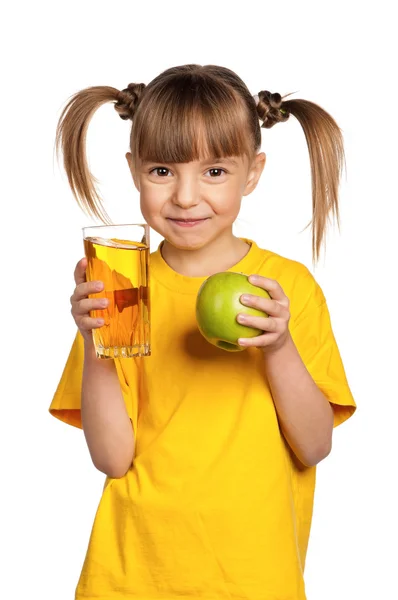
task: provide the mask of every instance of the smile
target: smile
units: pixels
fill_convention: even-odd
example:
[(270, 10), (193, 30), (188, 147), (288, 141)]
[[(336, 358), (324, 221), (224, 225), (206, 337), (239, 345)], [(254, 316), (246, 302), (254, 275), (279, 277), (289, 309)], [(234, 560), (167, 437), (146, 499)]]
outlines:
[(199, 225), (203, 223), (208, 220), (208, 218), (198, 219), (176, 219), (168, 218), (169, 222), (170, 221), (179, 227), (194, 227)]

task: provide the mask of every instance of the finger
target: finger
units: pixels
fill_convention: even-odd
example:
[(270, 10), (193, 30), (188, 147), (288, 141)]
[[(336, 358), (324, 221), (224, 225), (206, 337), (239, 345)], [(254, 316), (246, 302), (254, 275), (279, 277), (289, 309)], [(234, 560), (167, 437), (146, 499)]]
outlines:
[(282, 288), (279, 283), (275, 280), (258, 275), (249, 275), (249, 282), (256, 286), (264, 289), (269, 292), (270, 296), (274, 299), (280, 301), (287, 299), (287, 298)]
[(91, 294), (95, 294), (103, 290), (104, 286), (103, 282), (99, 281), (91, 281), (89, 282), (84, 282), (79, 284), (75, 289), (73, 294), (70, 299), (72, 303), (77, 302), (87, 297)]
[(83, 315), (87, 315), (90, 311), (95, 310), (104, 310), (109, 304), (108, 298), (95, 298), (93, 299), (83, 299), (77, 302), (75, 302), (71, 312), (75, 317)]
[(242, 314), (237, 315), (237, 321), (243, 325), (264, 331), (271, 332), (276, 332), (278, 328), (276, 320), (268, 317), (261, 317)]
[(264, 347), (274, 343), (278, 338), (280, 334), (278, 333), (267, 333), (251, 338), (238, 338), (238, 345), (245, 347)]
[(103, 318), (93, 318), (86, 315), (78, 320), (77, 324), (79, 329), (85, 331), (89, 331), (93, 329), (96, 329), (103, 326), (105, 322)]
[(280, 317), (285, 314), (286, 308), (281, 305), (277, 300), (265, 298), (250, 294), (243, 294), (240, 298), (240, 300), (243, 305), (252, 307), (262, 311), (268, 314), (276, 317)]
[(88, 258), (84, 257), (77, 263), (74, 273), (74, 278), (76, 285), (77, 286), (82, 283), (86, 281), (86, 275), (87, 259)]

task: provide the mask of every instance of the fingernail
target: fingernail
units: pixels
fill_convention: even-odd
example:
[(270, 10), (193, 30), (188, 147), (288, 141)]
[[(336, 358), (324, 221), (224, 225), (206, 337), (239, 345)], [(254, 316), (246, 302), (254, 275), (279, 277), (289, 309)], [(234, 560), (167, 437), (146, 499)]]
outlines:
[(96, 282), (95, 287), (95, 289), (100, 290), (101, 290), (103, 286), (102, 282)]
[(244, 302), (250, 301), (248, 300), (250, 299), (249, 295), (245, 294), (241, 296), (241, 300)]
[(239, 322), (245, 322), (246, 320), (246, 316), (242, 314), (239, 314), (237, 318)]
[(105, 299), (101, 299), (101, 306), (102, 306), (106, 307), (108, 304), (108, 299), (104, 298)]
[(246, 343), (245, 339), (238, 339), (238, 343), (240, 346), (244, 346), (247, 345), (247, 341)]
[(104, 325), (104, 319), (97, 319), (97, 324), (101, 326)]

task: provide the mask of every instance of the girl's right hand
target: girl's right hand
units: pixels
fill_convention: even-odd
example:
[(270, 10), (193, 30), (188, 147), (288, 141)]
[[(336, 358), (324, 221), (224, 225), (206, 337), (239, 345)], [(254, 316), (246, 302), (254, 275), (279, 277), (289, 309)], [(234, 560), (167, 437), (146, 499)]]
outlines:
[(92, 330), (100, 327), (105, 323), (96, 318), (91, 318), (89, 314), (91, 310), (101, 310), (106, 308), (109, 301), (105, 298), (88, 298), (89, 294), (97, 293), (103, 290), (104, 286), (103, 282), (99, 281), (86, 282), (86, 274), (87, 260), (84, 256), (77, 264), (75, 269), (74, 276), (76, 287), (73, 294), (70, 299), (71, 305), (71, 313), (82, 336), (86, 342), (93, 343), (92, 334)]

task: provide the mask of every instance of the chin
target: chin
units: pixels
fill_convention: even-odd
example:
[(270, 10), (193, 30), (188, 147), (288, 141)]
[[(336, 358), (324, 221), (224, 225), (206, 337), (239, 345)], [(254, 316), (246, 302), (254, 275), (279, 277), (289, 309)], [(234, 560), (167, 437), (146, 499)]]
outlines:
[(191, 234), (185, 235), (179, 235), (179, 236), (167, 233), (164, 237), (171, 245), (180, 250), (197, 250), (203, 247), (208, 244), (212, 240), (207, 240)]

